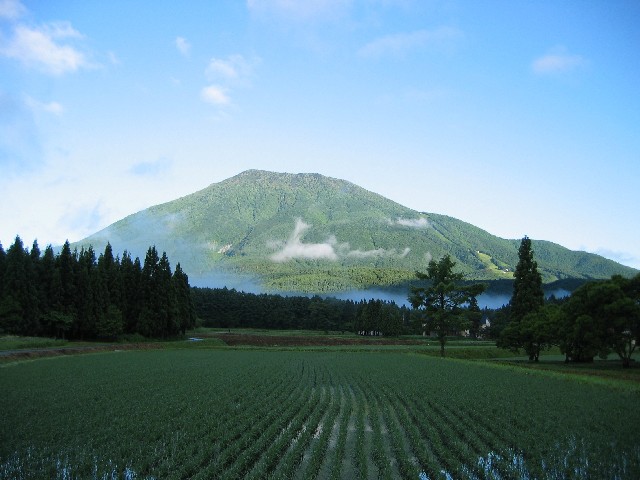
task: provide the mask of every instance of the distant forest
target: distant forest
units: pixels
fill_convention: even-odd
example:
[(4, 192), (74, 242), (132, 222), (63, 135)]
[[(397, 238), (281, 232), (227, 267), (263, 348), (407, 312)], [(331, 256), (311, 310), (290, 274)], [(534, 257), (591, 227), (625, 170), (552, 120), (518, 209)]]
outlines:
[(114, 339), (123, 335), (141, 335), (146, 337), (167, 338), (193, 327), (196, 319), (191, 300), (191, 293), (187, 276), (178, 264), (172, 274), (169, 260), (164, 252), (160, 258), (155, 247), (149, 247), (143, 265), (137, 257), (133, 260), (126, 250), (121, 257), (114, 257), (110, 243), (97, 259), (92, 247), (72, 252), (68, 241), (57, 255), (49, 244), (43, 254), (35, 240), (30, 251), (25, 248), (19, 236), (15, 240), (6, 253), (0, 244), (0, 333), (35, 336), (47, 336), (72, 339)]
[[(356, 302), (328, 297), (285, 296), (273, 294), (252, 294), (225, 288), (219, 289), (193, 287), (192, 292), (193, 303), (199, 320), (206, 327), (228, 328), (301, 329), (310, 330), (352, 332), (364, 335), (377, 335), (392, 336), (404, 334), (423, 334), (424, 315), (421, 311), (405, 306), (399, 306), (393, 302), (373, 299)], [(470, 336), (475, 338), (479, 335), (481, 321), (494, 315), (494, 311), (486, 309), (480, 315), (468, 314)], [(484, 331), (483, 335), (490, 335), (490, 331)], [(451, 335), (456, 335), (460, 332), (452, 331)]]
[(298, 329), (328, 331), (341, 331), (358, 332), (364, 335), (397, 335), (411, 332), (420, 328), (421, 323), (418, 313), (404, 306), (400, 307), (394, 303), (374, 299), (357, 302), (317, 296), (285, 296), (273, 294), (252, 294), (225, 288), (199, 288), (195, 287), (191, 290), (195, 310), (200, 321), (206, 327), (231, 328)]

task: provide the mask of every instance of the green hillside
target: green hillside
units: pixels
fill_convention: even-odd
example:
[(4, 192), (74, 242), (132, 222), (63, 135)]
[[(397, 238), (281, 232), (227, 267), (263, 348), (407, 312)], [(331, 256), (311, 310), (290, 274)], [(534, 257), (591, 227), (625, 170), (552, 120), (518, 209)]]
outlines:
[[(412, 280), (416, 270), (424, 270), (429, 260), (449, 253), (469, 279), (484, 280), (509, 279), (516, 264), (519, 241), (498, 238), (472, 225), (447, 216), (415, 211), (346, 181), (315, 174), (287, 174), (250, 170), (185, 197), (138, 212), (77, 243), (77, 247), (92, 245), (99, 252), (109, 240), (116, 251), (126, 250), (143, 259), (148, 245), (155, 245), (188, 273), (192, 284), (202, 285), (239, 284), (238, 278), (252, 283), (265, 290), (311, 292), (326, 292), (396, 285)], [(533, 245), (540, 270), (546, 283), (565, 278), (608, 278), (613, 274), (632, 275), (637, 271), (593, 254), (572, 251), (550, 242), (533, 240)]]

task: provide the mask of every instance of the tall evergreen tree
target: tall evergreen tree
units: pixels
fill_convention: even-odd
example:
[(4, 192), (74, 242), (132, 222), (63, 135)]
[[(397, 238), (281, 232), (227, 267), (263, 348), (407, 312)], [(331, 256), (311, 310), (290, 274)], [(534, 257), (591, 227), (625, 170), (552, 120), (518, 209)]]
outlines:
[(514, 273), (514, 278), (513, 293), (510, 301), (512, 321), (520, 321), (526, 314), (535, 313), (544, 305), (544, 295), (541, 276), (537, 269), (537, 263), (533, 257), (532, 242), (526, 235), (521, 241), (518, 253), (519, 260)]
[(3, 295), (4, 281), (4, 274), (6, 266), (6, 253), (3, 248), (2, 243), (0, 243), (0, 299), (1, 301)]
[(531, 240), (526, 236), (521, 241), (518, 254), (519, 260), (514, 273), (514, 280), (513, 293), (509, 305), (509, 322), (500, 335), (497, 345), (501, 348), (507, 348), (517, 353), (521, 347), (528, 353), (530, 360), (538, 362), (540, 350), (549, 342), (538, 340), (548, 338), (546, 316), (540, 316), (536, 315), (544, 305), (544, 295), (541, 276), (537, 269), (537, 263), (534, 259)]
[(75, 274), (74, 269), (77, 259), (72, 252), (68, 239), (64, 244), (57, 260), (61, 283), (61, 297), (60, 301), (63, 313), (70, 315), (74, 317), (76, 310), (75, 306), (76, 300), (76, 293)]
[(37, 293), (35, 289), (35, 281), (29, 255), (20, 237), (16, 236), (15, 241), (7, 251), (3, 283), (3, 296), (0, 300), (0, 328), (9, 333), (22, 334), (34, 334), (33, 329), (37, 324), (37, 312), (35, 308), (37, 301)]
[(95, 336), (96, 313), (96, 290), (95, 283), (97, 275), (96, 272), (96, 256), (92, 246), (90, 246), (86, 249), (82, 248), (75, 266), (75, 276), (77, 285), (75, 291), (75, 309), (76, 315), (73, 330), (73, 336), (76, 338), (91, 338)]
[(183, 272), (180, 263), (178, 263), (172, 278), (173, 289), (176, 303), (176, 312), (180, 331), (184, 335), (186, 330), (194, 327), (196, 322), (195, 312), (191, 296), (191, 290), (188, 282), (188, 278), (187, 274)]
[(106, 338), (114, 338), (124, 331), (124, 325), (121, 308), (121, 287), (119, 267), (119, 261), (114, 257), (111, 245), (107, 243), (104, 253), (99, 256), (96, 273), (97, 277), (95, 283), (96, 291), (93, 292), (96, 296), (96, 333), (99, 337)]
[(121, 275), (120, 275), (122, 298), (122, 311), (123, 315), (125, 332), (134, 334), (140, 311), (141, 296), (140, 289), (142, 273), (142, 269), (139, 258), (136, 257), (132, 262), (131, 255), (125, 250), (120, 263)]

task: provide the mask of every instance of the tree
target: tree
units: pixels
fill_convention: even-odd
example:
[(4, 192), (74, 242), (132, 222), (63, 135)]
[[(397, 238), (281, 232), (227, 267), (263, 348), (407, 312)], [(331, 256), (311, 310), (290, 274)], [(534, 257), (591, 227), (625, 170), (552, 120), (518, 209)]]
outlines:
[(409, 300), (413, 308), (422, 310), (426, 316), (425, 321), (429, 330), (435, 333), (439, 341), (441, 357), (445, 355), (446, 336), (456, 334), (468, 326), (468, 322), (464, 314), (464, 305), (469, 303), (472, 299), (484, 291), (485, 286), (481, 284), (462, 285), (464, 274), (454, 272), (455, 263), (448, 254), (437, 261), (431, 260), (428, 265), (427, 273), (416, 272), (418, 279), (427, 281), (427, 287), (412, 287)]
[(526, 315), (530, 313), (534, 313), (544, 305), (544, 293), (542, 287), (542, 279), (540, 274), (537, 269), (537, 263), (533, 258), (533, 253), (531, 241), (526, 235), (521, 241), (518, 253), (519, 260), (514, 273), (514, 280), (513, 293), (510, 301), (512, 321), (519, 321)]
[(591, 362), (596, 355), (605, 356), (612, 351), (618, 354), (625, 368), (630, 367), (631, 357), (640, 338), (640, 274), (632, 279), (627, 279), (620, 276), (613, 276), (610, 280), (586, 283), (574, 292), (563, 307), (564, 316), (559, 329), (560, 349), (566, 356), (567, 361), (580, 362)]
[(623, 298), (624, 294), (618, 287), (607, 281), (597, 281), (587, 283), (575, 290), (565, 304), (563, 309), (564, 313), (558, 329), (559, 345), (561, 352), (565, 354), (566, 361), (577, 362), (592, 362), (596, 355), (605, 356), (609, 351), (606, 320), (606, 306)]
[(196, 322), (196, 317), (191, 296), (191, 290), (189, 286), (187, 274), (183, 272), (180, 263), (178, 263), (172, 278), (173, 288), (175, 293), (176, 305), (176, 309), (180, 331), (184, 335), (186, 330), (194, 327)]
[(31, 260), (20, 237), (16, 236), (15, 241), (6, 253), (5, 264), (3, 276), (3, 295), (0, 301), (0, 328), (9, 333), (25, 335), (33, 334), (37, 324), (37, 294)]
[(544, 306), (536, 312), (527, 314), (518, 324), (520, 340), (522, 347), (529, 357), (530, 361), (538, 362), (541, 351), (549, 348), (555, 343), (557, 327), (561, 313), (559, 306), (550, 304)]
[(545, 329), (545, 322), (540, 319), (544, 318), (535, 316), (544, 304), (544, 295), (541, 276), (537, 269), (537, 263), (533, 258), (533, 253), (531, 241), (526, 235), (521, 241), (518, 253), (519, 260), (514, 273), (514, 281), (512, 297), (509, 303), (509, 321), (501, 333), (497, 343), (497, 347), (509, 349), (517, 353), (521, 347), (529, 354), (530, 360), (537, 361), (539, 357), (538, 342), (530, 339), (545, 335), (544, 331), (536, 332), (536, 326)]

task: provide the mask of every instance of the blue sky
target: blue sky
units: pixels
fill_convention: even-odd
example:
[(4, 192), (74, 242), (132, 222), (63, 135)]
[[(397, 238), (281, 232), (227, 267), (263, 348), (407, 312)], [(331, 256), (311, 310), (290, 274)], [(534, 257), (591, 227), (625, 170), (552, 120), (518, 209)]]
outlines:
[(78, 240), (138, 210), (183, 196), (251, 168), (288, 172), (314, 172), (348, 180), (416, 210), (445, 214), (467, 221), (503, 238), (546, 239), (575, 250), (588, 250), (640, 269), (640, 22), (640, 1), (596, 1), (282, 0), (194, 0), (177, 9), (175, 2), (0, 1), (0, 240), (6, 250), (18, 233), (28, 245), (37, 237), (40, 246)]

